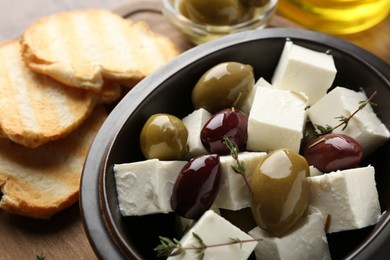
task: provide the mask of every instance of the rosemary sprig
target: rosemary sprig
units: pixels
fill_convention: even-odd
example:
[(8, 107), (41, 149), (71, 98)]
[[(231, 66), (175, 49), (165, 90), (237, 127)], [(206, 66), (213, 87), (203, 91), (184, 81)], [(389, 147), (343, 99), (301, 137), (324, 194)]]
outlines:
[(199, 245), (197, 250), (196, 248), (196, 252), (198, 255), (198, 259), (201, 260), (204, 258), (204, 254), (207, 247), (203, 241), (200, 236), (193, 232), (192, 234), (198, 243)]
[(223, 136), (224, 142), (222, 142), (226, 145), (229, 150), (231, 155), (236, 162), (237, 165), (231, 165), (231, 167), (235, 173), (240, 174), (243, 178), (245, 182), (247, 187), (251, 194), (252, 194), (252, 191), (245, 174), (246, 169), (245, 164), (242, 160), (241, 162), (238, 157), (239, 149), (234, 141), (232, 141), (229, 137), (225, 135), (224, 138)]
[(250, 242), (259, 241), (263, 239), (257, 239), (253, 238), (253, 239), (242, 240), (238, 238), (229, 238), (228, 242), (216, 244), (206, 245), (198, 234), (191, 232), (197, 242), (196, 246), (183, 247), (180, 242), (176, 239), (171, 240), (170, 238), (160, 236), (160, 244), (153, 250), (157, 252), (157, 257), (165, 257), (174, 256), (182, 253), (188, 250), (195, 250), (199, 260), (203, 260), (206, 249), (216, 247), (227, 246), (231, 245), (240, 244), (240, 250), (243, 244)]
[(334, 118), (339, 119), (339, 124), (333, 127), (332, 127), (328, 125), (323, 126), (315, 124), (316, 129), (320, 132), (320, 136), (321, 135), (327, 134), (332, 132), (336, 129), (342, 126), (342, 131), (344, 131), (348, 125), (350, 121), (357, 113), (363, 109), (369, 104), (373, 106), (374, 106), (378, 105), (372, 102), (372, 101), (375, 96), (378, 92), (376, 90), (368, 99), (364, 101), (360, 101), (358, 107), (351, 115), (347, 117), (342, 115)]
[(159, 236), (160, 242), (160, 244), (154, 248), (154, 252), (155, 250), (157, 253), (157, 257), (172, 256), (174, 256), (182, 253), (183, 251), (182, 246), (179, 240), (173, 238), (173, 240), (166, 237)]
[(45, 256), (42, 254), (40, 255), (36, 255), (36, 260), (45, 260)]

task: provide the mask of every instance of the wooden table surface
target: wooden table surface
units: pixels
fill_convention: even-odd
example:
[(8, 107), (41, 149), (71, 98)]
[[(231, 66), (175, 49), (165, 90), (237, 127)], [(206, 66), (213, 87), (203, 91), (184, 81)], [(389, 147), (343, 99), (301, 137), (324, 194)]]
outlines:
[[(83, 228), (78, 205), (77, 204), (54, 216), (51, 220), (39, 220), (13, 215), (0, 211), (0, 259), (35, 259), (39, 256), (45, 256), (45, 259), (96, 259)], [(11, 1), (0, 1), (0, 43), (17, 38), (30, 23), (41, 17), (60, 11), (84, 8), (103, 8), (124, 11), (117, 6), (127, 6), (135, 3), (135, 0), (86, 0), (82, 1), (72, 0), (13, 0)], [(385, 21), (373, 28), (361, 33), (340, 37), (366, 49), (390, 64), (390, 16)], [(271, 22), (272, 26), (294, 27), (296, 26), (277, 16)], [(165, 24), (161, 30), (161, 20), (164, 24), (164, 19), (160, 17), (158, 22), (153, 18), (149, 22), (156, 31), (170, 29)], [(179, 39), (179, 47), (183, 50), (192, 46), (181, 38), (178, 33), (171, 31), (172, 38)], [(140, 15), (137, 19), (149, 19), (149, 17)]]

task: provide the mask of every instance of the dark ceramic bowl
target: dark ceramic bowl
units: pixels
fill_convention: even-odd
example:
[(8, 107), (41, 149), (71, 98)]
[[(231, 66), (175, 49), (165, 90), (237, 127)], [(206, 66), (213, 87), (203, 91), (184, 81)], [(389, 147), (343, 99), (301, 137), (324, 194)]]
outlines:
[[(287, 29), (266, 29), (230, 35), (194, 48), (181, 55), (148, 77), (131, 90), (113, 110), (98, 134), (92, 146), (85, 165), (81, 186), (81, 210), (87, 233), (97, 255), (104, 259), (152, 259), (156, 258), (153, 248), (159, 243), (158, 236), (175, 237), (175, 214), (145, 216), (141, 217), (122, 217), (119, 211), (114, 177), (112, 168), (114, 164), (143, 160), (139, 144), (139, 136), (141, 128), (148, 117), (155, 113), (162, 112), (173, 114), (182, 118), (193, 111), (191, 103), (191, 91), (198, 78), (210, 67), (224, 61), (235, 61), (252, 64), (257, 79), (261, 76), (270, 81), (287, 37), (296, 43), (311, 49), (325, 52), (329, 49), (333, 56), (338, 71), (334, 84), (357, 90), (363, 88), (369, 93), (379, 91), (374, 101), (380, 105), (375, 109), (380, 119), (390, 128), (390, 66), (364, 50), (344, 41), (322, 34), (303, 30)], [(364, 259), (381, 259), (389, 255), (390, 239), (390, 144), (386, 143), (363, 163), (375, 165), (377, 186), (382, 210), (386, 212), (376, 226), (359, 230), (337, 233), (328, 236), (330, 248), (333, 259), (347, 258)]]

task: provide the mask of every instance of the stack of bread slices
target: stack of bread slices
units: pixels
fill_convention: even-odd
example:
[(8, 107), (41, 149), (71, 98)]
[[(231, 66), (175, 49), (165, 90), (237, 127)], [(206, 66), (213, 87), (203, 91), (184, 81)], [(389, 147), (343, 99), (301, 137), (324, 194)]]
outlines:
[(155, 33), (144, 23), (134, 23), (106, 10), (78, 10), (56, 14), (40, 19), (27, 28), (20, 38), (0, 44), (0, 208), (11, 213), (37, 218), (47, 218), (73, 204), (78, 200), (80, 178), (87, 153), (96, 134), (107, 115), (105, 105), (113, 102), (120, 98), (124, 90), (130, 88), (138, 82), (177, 55), (178, 51), (169, 39)]

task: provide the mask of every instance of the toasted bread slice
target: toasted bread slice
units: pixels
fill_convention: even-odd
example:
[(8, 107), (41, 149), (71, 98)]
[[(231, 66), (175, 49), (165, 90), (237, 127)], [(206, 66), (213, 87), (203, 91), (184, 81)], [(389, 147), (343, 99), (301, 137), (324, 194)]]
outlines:
[(47, 142), (55, 140), (68, 134), (79, 126), (88, 116), (100, 97), (95, 93), (88, 92), (84, 90), (67, 87), (47, 76), (36, 73), (30, 70), (24, 63), (21, 56), (21, 49), (18, 41), (11, 41), (0, 45), (0, 121), (1, 135), (27, 147), (34, 148)]
[(30, 149), (14, 143), (5, 139), (0, 140), (0, 187), (2, 195), (0, 202), (0, 208), (11, 213), (37, 218), (49, 218), (54, 214), (73, 204), (78, 200), (79, 190), (79, 186), (83, 165), (88, 151), (97, 132), (107, 116), (105, 109), (99, 105), (81, 127), (65, 138), (57, 141), (51, 142), (35, 149)]
[(99, 103), (108, 104), (118, 100), (121, 97), (122, 91), (121, 85), (119, 83), (110, 81), (106, 81), (103, 86), (102, 90), (100, 94), (100, 98)]
[(140, 80), (177, 55), (178, 51), (170, 40), (164, 36), (153, 33), (146, 23), (133, 23), (109, 11), (103, 10), (76, 10), (56, 14), (42, 18), (31, 25), (22, 35), (23, 54), (27, 65), (37, 72), (49, 75), (66, 85), (90, 89), (97, 91), (101, 90), (105, 79), (117, 80), (123, 83), (127, 80), (134, 81)]

